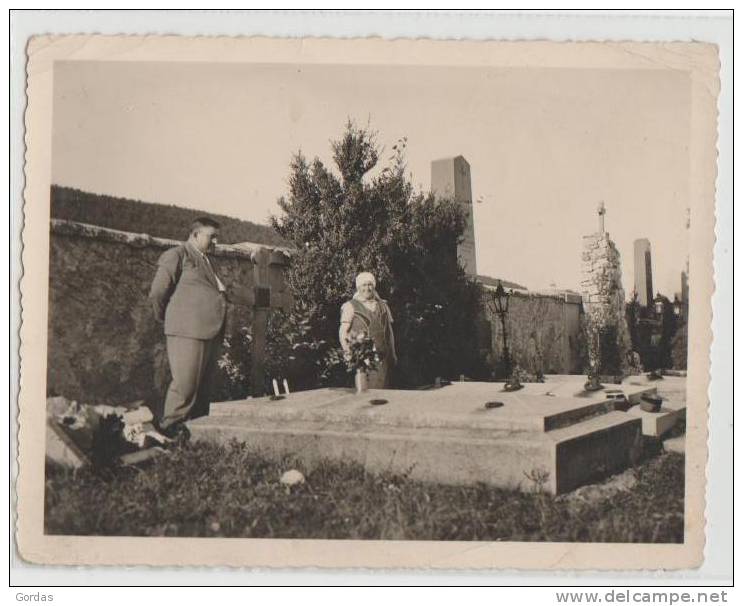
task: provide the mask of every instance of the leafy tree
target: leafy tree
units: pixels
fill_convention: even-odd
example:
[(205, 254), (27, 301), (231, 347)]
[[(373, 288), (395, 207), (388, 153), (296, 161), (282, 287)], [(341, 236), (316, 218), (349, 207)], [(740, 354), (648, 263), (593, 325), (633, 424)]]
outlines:
[(286, 276), (295, 300), (306, 307), (312, 340), (327, 345), (314, 351), (326, 359), (325, 368), (317, 367), (324, 378), (339, 376), (327, 367), (341, 363), (336, 349), (340, 306), (353, 295), (355, 276), (361, 271), (370, 271), (376, 276), (378, 293), (389, 302), (393, 314), (399, 361), (394, 381), (398, 386), (417, 385), (431, 381), (435, 376), (481, 375), (484, 371), (477, 347), (475, 319), (481, 314), (480, 285), (467, 279), (456, 257), (457, 244), (464, 231), (465, 218), (457, 202), (414, 191), (406, 173), (406, 138), (398, 141), (384, 167), (378, 166), (380, 152), (375, 133), (348, 123), (342, 138), (331, 143), (336, 174), (316, 158), (311, 162), (300, 152), (291, 159), (288, 196), (279, 200), (282, 216), (272, 218), (273, 229), (299, 249)]

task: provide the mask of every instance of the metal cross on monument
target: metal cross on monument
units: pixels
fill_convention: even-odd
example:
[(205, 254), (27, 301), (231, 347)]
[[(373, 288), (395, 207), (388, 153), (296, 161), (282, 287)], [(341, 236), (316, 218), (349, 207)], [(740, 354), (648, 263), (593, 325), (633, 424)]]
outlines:
[(604, 217), (606, 213), (606, 209), (603, 201), (601, 201), (598, 206), (597, 210), (599, 217), (599, 233), (604, 233), (605, 231)]

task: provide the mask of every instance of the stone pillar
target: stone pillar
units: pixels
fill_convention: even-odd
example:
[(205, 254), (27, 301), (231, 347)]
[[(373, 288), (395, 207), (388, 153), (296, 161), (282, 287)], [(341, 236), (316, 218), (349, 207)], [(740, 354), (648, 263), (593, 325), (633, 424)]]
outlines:
[(688, 305), (689, 294), (688, 273), (688, 260), (687, 262), (687, 269), (681, 272), (681, 282), (680, 299), (683, 304)]
[(634, 241), (634, 279), (635, 291), (638, 296), (638, 301), (641, 306), (645, 307), (652, 305), (653, 299), (652, 263), (650, 243), (648, 239), (642, 238)]
[(431, 162), (431, 191), (440, 197), (452, 198), (462, 207), (467, 221), (464, 232), (462, 241), (457, 248), (457, 254), (467, 274), (473, 276), (477, 275), (475, 244), (474, 219), (472, 196), (470, 166), (462, 155), (452, 158), (447, 158)]
[(605, 375), (625, 375), (629, 367), (627, 355), (632, 348), (625, 313), (625, 298), (621, 280), (621, 262), (619, 252), (607, 233), (596, 233), (583, 237), (581, 292), (586, 319), (589, 356), (597, 356), (598, 372)]

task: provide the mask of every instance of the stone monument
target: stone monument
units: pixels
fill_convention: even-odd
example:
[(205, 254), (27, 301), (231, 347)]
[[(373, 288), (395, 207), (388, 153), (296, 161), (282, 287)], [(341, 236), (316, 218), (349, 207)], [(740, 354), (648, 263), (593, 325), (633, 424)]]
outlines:
[(680, 300), (684, 305), (688, 305), (689, 299), (689, 294), (688, 271), (688, 260), (687, 263), (687, 268), (681, 272), (681, 281)]
[(589, 357), (590, 373), (615, 376), (627, 374), (628, 366), (627, 354), (632, 348), (625, 315), (625, 297), (621, 279), (621, 261), (618, 249), (605, 230), (604, 219), (606, 210), (603, 202), (598, 206), (599, 228), (597, 232), (583, 237), (581, 292), (586, 319), (586, 332)]
[(635, 291), (638, 296), (638, 301), (641, 306), (646, 307), (652, 304), (653, 298), (653, 288), (650, 241), (646, 238), (634, 240), (634, 279)]
[(472, 197), (470, 166), (462, 155), (452, 158), (447, 158), (433, 161), (431, 165), (431, 192), (441, 197), (451, 198), (461, 205), (467, 220), (462, 242), (457, 246), (457, 254), (462, 263), (466, 274), (473, 276), (477, 275), (475, 244), (474, 219)]

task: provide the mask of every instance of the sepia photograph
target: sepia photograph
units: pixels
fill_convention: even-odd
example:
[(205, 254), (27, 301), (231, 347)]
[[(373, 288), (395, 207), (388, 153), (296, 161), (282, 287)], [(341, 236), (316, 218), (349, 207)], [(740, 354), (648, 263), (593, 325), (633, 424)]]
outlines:
[[(130, 39), (70, 36), (35, 39), (29, 51), (29, 87), (34, 93), (34, 60), (45, 62), (36, 82), (49, 127), (44, 174), (28, 192), (37, 236), (40, 273), (23, 279), (39, 287), (35, 339), (34, 393), (44, 391), (45, 408), (34, 413), (40, 479), (32, 490), (40, 540), (73, 538), (308, 539), (331, 542), (341, 558), (346, 543), (472, 544), (601, 545), (603, 557), (568, 562), (574, 566), (634, 567), (613, 545), (676, 546), (698, 563), (703, 537), (716, 125), (717, 49), (704, 43), (479, 43), (420, 41), (283, 41), (260, 39)], [(81, 546), (69, 563), (91, 561)]]

